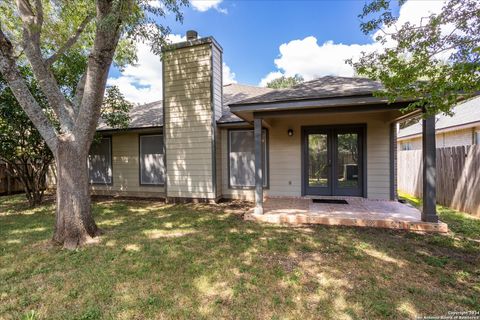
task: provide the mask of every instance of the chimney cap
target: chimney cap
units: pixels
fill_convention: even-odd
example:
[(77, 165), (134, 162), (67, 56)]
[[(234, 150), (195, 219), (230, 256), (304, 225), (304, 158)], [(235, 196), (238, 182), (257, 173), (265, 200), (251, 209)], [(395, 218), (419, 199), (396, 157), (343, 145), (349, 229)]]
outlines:
[(188, 30), (186, 33), (186, 37), (187, 41), (189, 41), (196, 40), (198, 37), (198, 32), (194, 30)]

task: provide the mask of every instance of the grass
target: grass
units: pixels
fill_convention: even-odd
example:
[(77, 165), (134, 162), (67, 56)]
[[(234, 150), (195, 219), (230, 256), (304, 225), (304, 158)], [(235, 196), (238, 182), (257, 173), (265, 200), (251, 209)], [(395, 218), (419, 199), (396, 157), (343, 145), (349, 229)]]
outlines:
[(27, 207), (21, 195), (0, 198), (0, 319), (209, 319), (213, 318), (246, 319), (372, 319), (386, 318), (402, 319), (425, 315), (446, 315), (448, 311), (480, 310), (480, 220), (440, 207), (440, 218), (451, 226), (452, 233), (447, 235), (410, 233), (390, 230), (331, 227), (290, 228), (246, 222), (226, 205), (173, 205), (144, 201), (98, 200), (93, 205), (96, 222), (106, 231), (99, 243), (71, 252), (49, 244), (54, 220), (54, 206), (50, 203), (32, 210)]

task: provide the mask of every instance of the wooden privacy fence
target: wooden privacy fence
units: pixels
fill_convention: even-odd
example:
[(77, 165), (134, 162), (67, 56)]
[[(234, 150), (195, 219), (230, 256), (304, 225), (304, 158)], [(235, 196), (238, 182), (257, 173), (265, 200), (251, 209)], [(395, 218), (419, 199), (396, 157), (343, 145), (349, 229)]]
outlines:
[[(480, 217), (480, 145), (473, 145), (444, 148), (437, 148), (436, 153), (437, 179), (437, 203), (444, 205), (457, 210), (467, 212)], [(418, 197), (422, 197), (422, 172), (423, 168), (422, 163), (422, 150), (413, 150), (409, 151), (399, 151), (397, 163), (398, 167), (398, 190)]]
[(24, 191), (23, 187), (17, 177), (12, 176), (7, 172), (7, 168), (5, 163), (0, 163), (0, 195), (5, 194), (10, 194), (14, 193), (23, 192)]

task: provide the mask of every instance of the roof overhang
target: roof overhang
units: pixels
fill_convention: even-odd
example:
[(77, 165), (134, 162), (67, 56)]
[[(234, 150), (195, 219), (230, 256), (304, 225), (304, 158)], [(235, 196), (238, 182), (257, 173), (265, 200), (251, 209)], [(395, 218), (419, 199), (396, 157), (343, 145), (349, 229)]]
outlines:
[(233, 128), (244, 127), (248, 127), (252, 125), (248, 122), (246, 121), (236, 121), (234, 122), (217, 122), (217, 127), (224, 128)]
[(366, 112), (379, 111), (405, 108), (412, 100), (399, 100), (394, 103), (388, 103), (387, 98), (381, 98), (370, 95), (365, 95), (361, 96), (337, 97), (333, 98), (313, 99), (295, 100), (245, 104), (239, 103), (229, 105), (231, 112), (238, 116), (246, 121), (251, 122), (256, 117), (264, 118), (285, 116), (298, 115), (306, 115), (320, 113)]
[(109, 134), (127, 132), (132, 133), (136, 132), (141, 133), (158, 132), (162, 132), (163, 130), (163, 126), (152, 126), (150, 127), (136, 127), (138, 128), (132, 127), (128, 128), (116, 129), (109, 128), (107, 129), (98, 129), (95, 131), (101, 134)]
[[(465, 124), (457, 125), (441, 128), (436, 129), (436, 133), (443, 133), (453, 131), (466, 129), (480, 127), (480, 121), (476, 121), (468, 123)], [(422, 133), (421, 132), (418, 132), (403, 136), (398, 136), (397, 139), (398, 141), (407, 140), (419, 137), (421, 137)]]

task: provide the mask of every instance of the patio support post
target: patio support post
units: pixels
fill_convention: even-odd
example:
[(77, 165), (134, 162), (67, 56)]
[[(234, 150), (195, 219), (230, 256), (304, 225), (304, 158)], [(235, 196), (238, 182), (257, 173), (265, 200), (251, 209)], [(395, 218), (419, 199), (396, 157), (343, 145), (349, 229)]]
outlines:
[(254, 118), (254, 140), (255, 162), (255, 205), (254, 214), (263, 214), (263, 170), (262, 161), (263, 157), (262, 152), (263, 152), (262, 143), (262, 118)]
[(422, 153), (423, 169), (423, 200), (422, 221), (427, 222), (438, 222), (438, 217), (436, 211), (436, 152), (435, 129), (435, 115), (430, 115), (422, 120), (422, 145), (423, 149)]

